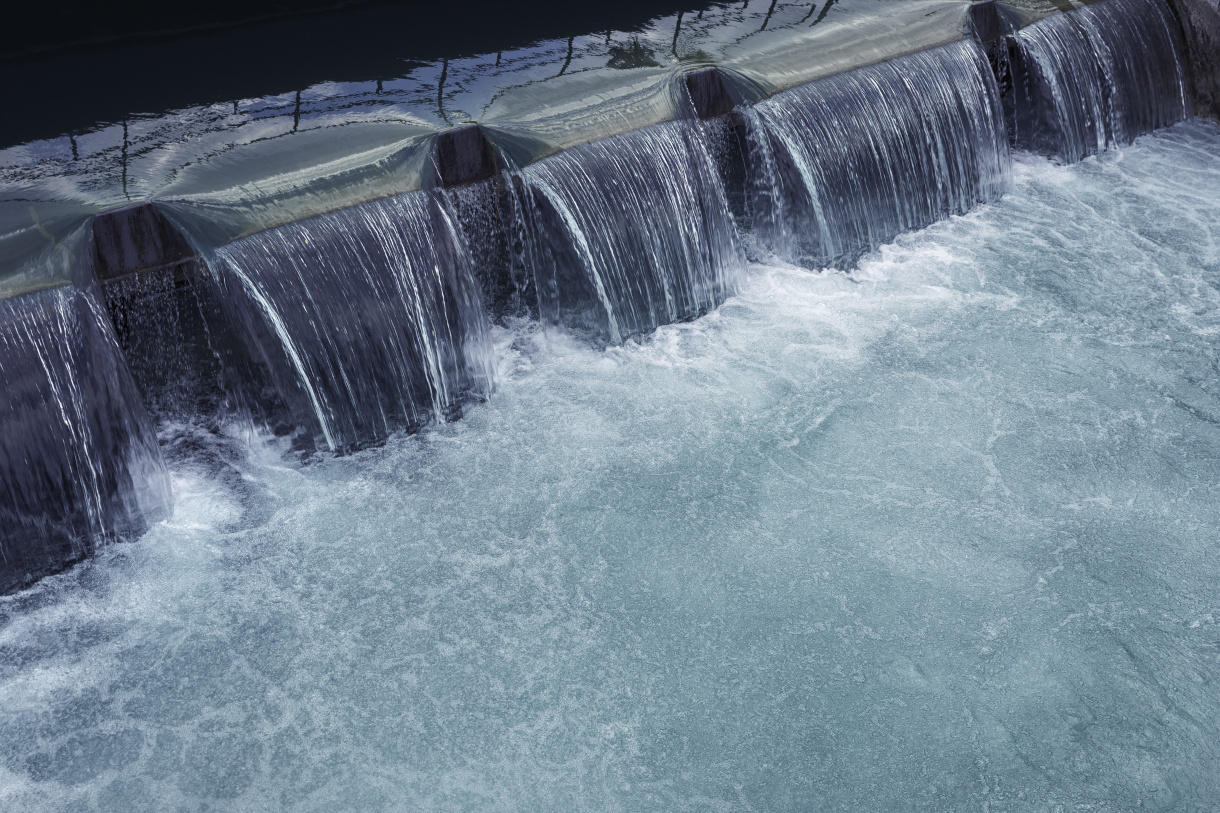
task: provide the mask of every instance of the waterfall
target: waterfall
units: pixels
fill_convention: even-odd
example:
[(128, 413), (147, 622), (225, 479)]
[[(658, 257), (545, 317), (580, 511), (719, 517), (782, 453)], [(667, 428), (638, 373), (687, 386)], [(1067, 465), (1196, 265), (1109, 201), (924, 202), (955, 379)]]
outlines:
[(1016, 146), (1055, 156), (1068, 163), (1114, 146), (1126, 144), (1139, 135), (1184, 119), (1189, 113), (1186, 78), (1181, 57), (1183, 50), (1178, 24), (1162, 0), (1110, 0), (1066, 13), (1053, 15), (1014, 34), (1010, 51), (1013, 85), (1008, 117)]
[(522, 241), (525, 230), (510, 178), (503, 173), (489, 180), (462, 184), (441, 190), (461, 231), (461, 238), (470, 255), (476, 275), (482, 286), (483, 304), (493, 322), (504, 324), (509, 319), (538, 318), (537, 297), (534, 287), (532, 268), (522, 255)]
[(734, 289), (746, 265), (722, 185), (696, 127), (673, 121), (571, 149), (529, 166), (516, 178), (518, 217), (525, 230), (522, 255), (534, 277), (541, 318), (614, 342), (655, 329), (659, 325), (692, 319), (718, 306)]
[[(697, 72), (721, 94), (707, 110), (691, 102), (666, 115), (688, 116), (573, 147), (509, 171), (511, 127), (500, 131), (505, 154), (496, 158), (481, 125), (448, 130), (450, 149), (477, 150), (481, 171), (430, 176), (406, 169), (394, 178), (428, 188), (339, 209), (234, 239), (204, 259), (196, 254), (246, 229), (241, 218), (187, 242), (150, 201), (108, 210), (92, 221), (94, 249), (106, 228), (108, 252), (95, 253), (95, 282), (82, 286), (62, 284), (0, 301), (0, 382), (11, 404), (0, 420), (0, 593), (83, 556), (103, 541), (131, 536), (171, 509), (170, 487), (148, 414), (175, 420), (247, 409), (279, 434), (295, 433), (300, 449), (346, 452), (456, 417), (465, 404), (492, 391), (496, 366), (488, 325), (527, 318), (562, 326), (598, 344), (615, 343), (710, 312), (736, 290), (750, 256), (774, 255), (811, 267), (847, 267), (895, 236), (997, 199), (1007, 190), (1014, 146), (1075, 162), (1189, 115), (1182, 34), (1166, 0), (1104, 0), (1001, 35), (1000, 16), (988, 30), (988, 52), (969, 39), (823, 78), (746, 106), (764, 91), (727, 93), (719, 68)], [(209, 212), (186, 198), (181, 211)], [(102, 274), (101, 257), (117, 257)]]
[(898, 234), (998, 198), (1006, 188), (1009, 172), (1009, 153), (998, 89), (986, 57), (971, 40), (851, 71), (777, 94), (746, 114), (754, 228), (761, 243), (776, 253), (815, 267), (848, 263)]
[(0, 383), (7, 405), (0, 412), (0, 594), (79, 559), (106, 541), (139, 535), (151, 521), (167, 517), (173, 505), (169, 481), (153, 429), (113, 336), (108, 316), (94, 291), (65, 285), (0, 300)]
[(442, 198), (418, 191), (380, 200), (250, 235), (220, 248), (216, 271), (223, 298), (297, 420), (319, 434), (327, 449), (341, 451), (381, 441), (397, 430), (415, 430), (431, 421), (452, 418), (467, 398), (486, 395), (492, 383), (494, 367), (483, 308), (469, 258)]

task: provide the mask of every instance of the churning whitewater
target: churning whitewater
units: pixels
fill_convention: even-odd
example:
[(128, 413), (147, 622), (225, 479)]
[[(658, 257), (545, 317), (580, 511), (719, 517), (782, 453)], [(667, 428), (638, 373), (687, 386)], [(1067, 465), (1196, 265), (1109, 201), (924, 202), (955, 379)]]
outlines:
[[(540, 810), (1206, 810), (1220, 800), (1218, 561), (1220, 469), (1220, 127), (1193, 120), (1069, 167), (1018, 154), (1005, 197), (866, 252), (852, 274), (757, 262), (715, 311), (606, 351), (532, 320), (492, 331), (499, 389), (460, 420), (345, 457), (286, 463), (280, 439), (213, 436), (189, 424), (161, 427), (178, 507), (144, 537), (0, 602), (0, 808), (7, 810)], [(693, 292), (680, 307), (707, 309)]]

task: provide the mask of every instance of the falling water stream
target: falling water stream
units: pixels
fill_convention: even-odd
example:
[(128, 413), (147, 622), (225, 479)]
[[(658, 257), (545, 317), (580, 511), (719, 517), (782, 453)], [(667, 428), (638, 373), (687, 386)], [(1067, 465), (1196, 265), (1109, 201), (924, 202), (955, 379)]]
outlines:
[(987, 59), (971, 40), (857, 70), (779, 94), (759, 104), (748, 117), (754, 224), (759, 239), (779, 255), (816, 267), (849, 263), (902, 232), (997, 199), (1006, 189), (1009, 152), (999, 93)]
[(438, 198), (417, 191), (260, 232), (225, 246), (220, 253), (220, 285), (235, 321), (247, 327), (249, 338), (295, 417), (320, 433), (320, 447), (332, 451), (348, 449), (451, 416), (467, 398), (487, 394), (492, 374), (486, 322), (466, 251), (455, 233), (451, 217)]
[(1136, 136), (1184, 119), (1189, 112), (1187, 80), (1183, 67), (1181, 37), (1170, 9), (1161, 0), (1119, 0), (1088, 6), (1070, 15), (1054, 15), (1018, 32), (1015, 39), (1014, 114), (1010, 121), (1016, 143), (1073, 162), (1111, 146), (1129, 143)]
[(0, 302), (0, 387), (6, 402), (0, 422), (5, 441), (0, 446), (0, 554), (7, 579), (0, 580), (0, 591), (8, 591), (44, 574), (58, 561), (79, 559), (107, 540), (136, 538), (149, 524), (168, 516), (172, 503), (170, 485), (153, 429), (109, 327), (109, 318), (93, 291), (66, 284)]
[(677, 121), (569, 150), (524, 170), (519, 205), (527, 210), (527, 261), (536, 276), (540, 310), (545, 319), (616, 342), (665, 324), (691, 319), (714, 309), (734, 290), (744, 268), (745, 260), (717, 172), (696, 129)]

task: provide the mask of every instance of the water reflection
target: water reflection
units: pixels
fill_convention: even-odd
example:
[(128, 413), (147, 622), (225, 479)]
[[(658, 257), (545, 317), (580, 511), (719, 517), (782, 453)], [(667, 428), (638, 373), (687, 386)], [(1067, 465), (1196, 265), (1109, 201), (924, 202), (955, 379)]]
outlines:
[(91, 202), (109, 204), (151, 197), (188, 166), (245, 146), (307, 131), (381, 123), (445, 127), (479, 118), (493, 102), (508, 91), (576, 74), (606, 69), (666, 68), (684, 62), (704, 63), (755, 35), (826, 20), (835, 2), (775, 2), (768, 4), (716, 4), (655, 18), (637, 30), (614, 30), (538, 41), (512, 49), (424, 62), (402, 61), (402, 75), (359, 81), (329, 81), (258, 98), (228, 100), (150, 114), (133, 112), (121, 121), (101, 123), (74, 132), (0, 149), (0, 195), (4, 198), (60, 199), (83, 197)]

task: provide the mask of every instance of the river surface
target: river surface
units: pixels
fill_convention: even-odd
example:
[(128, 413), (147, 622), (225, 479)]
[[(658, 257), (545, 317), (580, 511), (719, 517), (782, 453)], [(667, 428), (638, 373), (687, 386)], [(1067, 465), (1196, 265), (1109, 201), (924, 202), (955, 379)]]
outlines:
[(756, 263), (740, 293), (710, 315), (605, 352), (526, 324), (497, 331), (501, 380), (494, 396), (457, 422), (350, 456), (298, 463), (270, 438), (168, 425), (162, 432), (178, 502), (173, 520), (0, 604), (0, 811), (881, 811), (1217, 810), (1220, 791), (1220, 126), (1192, 121), (1070, 168), (1018, 155), (1012, 191), (999, 203), (896, 239), (846, 274)]

